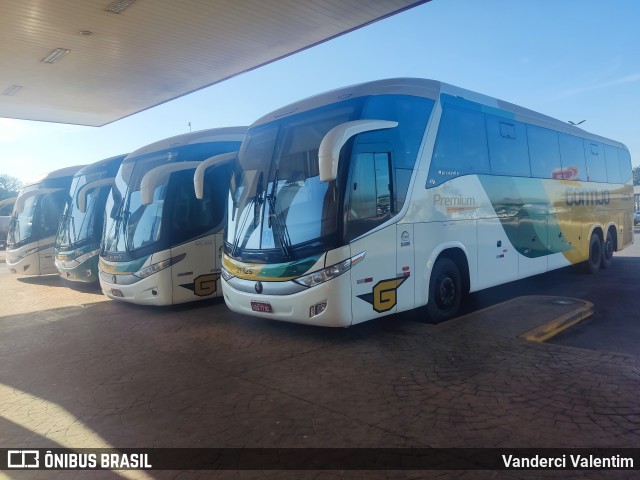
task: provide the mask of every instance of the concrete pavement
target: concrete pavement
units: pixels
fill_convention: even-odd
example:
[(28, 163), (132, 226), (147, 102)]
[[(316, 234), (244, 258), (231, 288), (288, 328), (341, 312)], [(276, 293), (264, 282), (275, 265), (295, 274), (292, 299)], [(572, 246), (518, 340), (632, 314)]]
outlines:
[[(527, 341), (518, 336), (548, 321), (590, 311), (588, 302), (560, 297), (523, 297), (443, 324), (431, 325), (394, 316), (348, 329), (325, 329), (265, 321), (234, 314), (218, 301), (160, 309), (133, 306), (107, 300), (96, 291), (69, 290), (56, 276), (30, 278), (0, 274), (0, 445), (10, 448), (161, 447), (640, 447), (640, 415), (637, 407), (640, 358)], [(262, 472), (190, 472), (126, 472), (132, 478), (541, 478), (535, 472), (435, 472), (325, 472)], [(10, 478), (120, 478), (111, 472), (23, 472), (12, 472)], [(629, 472), (563, 472), (545, 472), (544, 478), (632, 478)]]

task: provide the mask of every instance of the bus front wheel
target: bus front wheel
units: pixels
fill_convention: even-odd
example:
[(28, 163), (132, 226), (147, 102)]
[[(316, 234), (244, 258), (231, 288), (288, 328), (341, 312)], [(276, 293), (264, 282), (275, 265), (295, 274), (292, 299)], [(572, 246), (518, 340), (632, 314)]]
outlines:
[(589, 273), (594, 274), (599, 271), (603, 255), (602, 252), (602, 245), (600, 237), (596, 232), (591, 235), (589, 246), (589, 257), (586, 263), (587, 271)]
[(439, 322), (448, 320), (456, 316), (460, 308), (462, 297), (462, 280), (459, 269), (456, 263), (448, 258), (444, 257), (437, 260), (432, 271), (429, 287), (429, 297), (427, 305), (427, 309), (432, 320)]

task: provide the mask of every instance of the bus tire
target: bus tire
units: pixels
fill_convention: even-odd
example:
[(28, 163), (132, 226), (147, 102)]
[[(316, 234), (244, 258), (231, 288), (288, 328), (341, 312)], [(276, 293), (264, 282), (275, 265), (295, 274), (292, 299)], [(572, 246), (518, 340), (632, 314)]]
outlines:
[(604, 269), (609, 268), (612, 264), (613, 260), (614, 246), (614, 242), (613, 237), (610, 231), (608, 231), (606, 237), (602, 250), (602, 254), (601, 263), (600, 267)]
[(449, 258), (444, 257), (437, 260), (433, 268), (429, 285), (429, 296), (427, 306), (428, 313), (433, 321), (440, 322), (448, 320), (455, 317), (458, 313), (461, 304), (462, 296), (462, 278), (457, 264)]
[(602, 261), (602, 244), (600, 238), (598, 234), (594, 232), (591, 236), (589, 246), (589, 257), (586, 263), (586, 269), (588, 273), (595, 274), (598, 272)]

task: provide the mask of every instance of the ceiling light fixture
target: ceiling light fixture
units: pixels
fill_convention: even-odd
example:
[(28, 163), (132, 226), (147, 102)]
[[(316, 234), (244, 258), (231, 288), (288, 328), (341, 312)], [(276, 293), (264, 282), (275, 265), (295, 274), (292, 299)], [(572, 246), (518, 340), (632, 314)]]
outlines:
[(106, 9), (106, 11), (118, 14), (125, 10), (127, 8), (133, 3), (136, 1), (134, 0), (117, 0), (108, 5)]
[(62, 48), (58, 48), (54, 50), (47, 57), (42, 60), (42, 63), (52, 64), (59, 60), (62, 57), (69, 53), (71, 51), (68, 49)]
[(15, 85), (11, 85), (11, 86), (5, 89), (2, 93), (2, 95), (9, 96), (11, 96), (15, 94), (20, 90), (24, 87), (23, 86)]

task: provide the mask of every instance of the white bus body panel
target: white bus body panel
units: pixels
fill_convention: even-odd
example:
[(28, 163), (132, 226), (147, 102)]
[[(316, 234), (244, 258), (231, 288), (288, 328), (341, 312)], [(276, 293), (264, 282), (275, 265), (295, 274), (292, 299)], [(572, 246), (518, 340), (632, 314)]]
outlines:
[[(351, 244), (352, 255), (365, 251), (365, 257), (351, 268), (350, 272), (351, 282), (352, 312), (352, 323), (356, 324), (371, 319), (394, 313), (396, 312), (396, 291), (397, 287), (394, 283), (396, 276), (396, 256), (394, 255), (396, 239), (396, 228), (394, 224), (355, 240)], [(393, 287), (391, 291), (388, 287)]]
[[(7, 250), (6, 259), (7, 268), (13, 273), (25, 275), (34, 275), (57, 274), (58, 272), (55, 266), (55, 253), (55, 236), (51, 236), (44, 239), (24, 245), (22, 247), (12, 250)], [(20, 257), (23, 253), (34, 249), (36, 250), (20, 259)]]
[(185, 253), (185, 258), (177, 263), (170, 267), (173, 287), (173, 303), (182, 303), (213, 298), (221, 296), (220, 271), (221, 254), (219, 249), (222, 244), (222, 234), (213, 234), (172, 248), (170, 255), (174, 258)]

